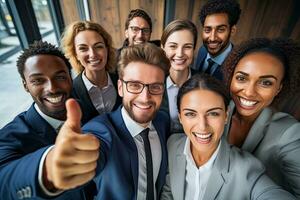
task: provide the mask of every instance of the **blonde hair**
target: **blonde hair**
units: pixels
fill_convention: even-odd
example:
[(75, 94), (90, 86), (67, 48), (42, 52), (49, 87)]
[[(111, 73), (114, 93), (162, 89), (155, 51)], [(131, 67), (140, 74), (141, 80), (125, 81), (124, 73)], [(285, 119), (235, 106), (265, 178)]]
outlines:
[(105, 67), (106, 71), (110, 72), (114, 72), (116, 68), (115, 51), (115, 50), (112, 46), (112, 38), (108, 32), (99, 24), (94, 22), (86, 21), (75, 21), (66, 27), (62, 36), (61, 41), (61, 47), (65, 54), (65, 55), (69, 60), (72, 66), (76, 73), (81, 73), (84, 69), (84, 68), (80, 62), (76, 57), (76, 54), (74, 42), (75, 37), (79, 32), (88, 30), (97, 32), (97, 33), (103, 37), (105, 44), (107, 48), (108, 54), (107, 62)]

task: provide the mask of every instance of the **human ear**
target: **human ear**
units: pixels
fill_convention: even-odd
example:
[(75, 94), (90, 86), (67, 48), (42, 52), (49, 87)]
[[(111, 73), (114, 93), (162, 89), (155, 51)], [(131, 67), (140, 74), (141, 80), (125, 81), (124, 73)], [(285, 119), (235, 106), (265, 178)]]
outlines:
[(22, 80), (22, 84), (25, 90), (25, 91), (29, 93), (29, 89), (28, 89), (26, 81), (23, 79)]
[(118, 93), (120, 97), (123, 97), (123, 84), (121, 83), (123, 83), (119, 78), (118, 83)]

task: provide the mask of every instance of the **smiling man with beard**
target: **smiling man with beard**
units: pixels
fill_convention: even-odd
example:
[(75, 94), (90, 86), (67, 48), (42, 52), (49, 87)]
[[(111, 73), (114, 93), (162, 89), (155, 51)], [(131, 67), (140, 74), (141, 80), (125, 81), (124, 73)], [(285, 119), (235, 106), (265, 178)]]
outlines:
[(202, 31), (202, 35), (203, 45), (198, 51), (198, 55), (193, 68), (198, 71), (203, 72), (210, 74), (218, 79), (222, 80), (223, 78), (222, 73), (220, 67), (228, 55), (231, 51), (233, 47), (232, 43), (230, 41), (231, 36), (235, 34), (237, 29), (236, 25), (239, 19), (241, 11), (240, 6), (235, 0), (210, 0), (203, 6), (200, 12), (200, 20), (203, 27)]
[(72, 81), (70, 71), (71, 67), (68, 61), (60, 50), (56, 47), (46, 42), (39, 41), (33, 44), (21, 54), (17, 61), (17, 67), (21, 77), (24, 88), (32, 97), (34, 102), (28, 110), (16, 116), (14, 120), (9, 123), (0, 130), (0, 197), (7, 200), (14, 199), (48, 199), (52, 197), (56, 199), (86, 199), (84, 189), (76, 189), (63, 193), (49, 190), (46, 183), (42, 181), (43, 173), (43, 166), (46, 153), (55, 142), (57, 136), (58, 130), (66, 118), (66, 109), (65, 102), (70, 96), (72, 88)]
[[(98, 138), (99, 144), (99, 155), (90, 155), (90, 157), (98, 158), (95, 166), (93, 161), (86, 163), (85, 168), (95, 169), (94, 180), (97, 186), (97, 195), (96, 199), (104, 200), (108, 199), (133, 200), (139, 199), (158, 200), (164, 183), (167, 170), (167, 161), (166, 136), (169, 131), (169, 119), (167, 113), (159, 111), (164, 91), (164, 79), (170, 68), (170, 62), (162, 49), (152, 44), (149, 43), (130, 46), (122, 51), (118, 65), (119, 80), (118, 81), (118, 93), (122, 98), (123, 106), (112, 112), (103, 114), (96, 117), (87, 123), (82, 128), (72, 125), (80, 123), (80, 110), (74, 100), (67, 101), (67, 106), (68, 116), (67, 120), (59, 133), (60, 141), (67, 140), (70, 136), (79, 135), (83, 136), (91, 134), (77, 134), (82, 132), (87, 133), (91, 133)], [(49, 180), (55, 186), (59, 186), (65, 189), (69, 189), (77, 185), (83, 184), (86, 181), (80, 181), (72, 177), (82, 177), (76, 164), (83, 160), (83, 156), (79, 157), (74, 156), (68, 152), (65, 153), (66, 159), (60, 161), (55, 167), (49, 170), (46, 164)], [(58, 148), (54, 147), (47, 156), (46, 163), (57, 161), (56, 157)], [(74, 172), (72, 176), (68, 176), (72, 168)], [(92, 139), (90, 143), (96, 143)]]

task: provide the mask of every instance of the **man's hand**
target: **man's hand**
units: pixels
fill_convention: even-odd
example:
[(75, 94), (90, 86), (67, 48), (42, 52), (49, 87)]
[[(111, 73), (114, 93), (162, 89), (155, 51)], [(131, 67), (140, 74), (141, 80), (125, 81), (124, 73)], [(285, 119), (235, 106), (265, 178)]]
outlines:
[(81, 111), (77, 102), (73, 99), (69, 99), (66, 103), (67, 115), (67, 119), (66, 121), (60, 130), (55, 142), (55, 146), (49, 152), (46, 158), (44, 169), (45, 175), (43, 179), (47, 189), (59, 189), (64, 190), (71, 189), (84, 184), (92, 179), (95, 175), (95, 171), (99, 154), (100, 141), (92, 134), (82, 134), (80, 125)]

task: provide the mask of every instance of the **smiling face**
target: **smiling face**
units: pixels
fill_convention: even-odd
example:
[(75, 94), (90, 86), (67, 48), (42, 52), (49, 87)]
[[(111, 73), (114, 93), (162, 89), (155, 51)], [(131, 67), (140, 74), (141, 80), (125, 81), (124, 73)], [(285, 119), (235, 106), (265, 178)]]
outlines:
[(230, 27), (227, 14), (223, 13), (218, 13), (216, 14), (208, 15), (205, 19), (203, 28), (202, 33), (203, 44), (212, 57), (219, 55), (227, 48), (230, 43), (230, 38), (236, 31), (236, 27), (235, 25), (231, 27)]
[(85, 69), (87, 73), (91, 72), (92, 71), (104, 71), (107, 63), (108, 51), (103, 38), (101, 35), (94, 31), (89, 30), (85, 30), (80, 32), (75, 36), (74, 41), (75, 50), (77, 59)]
[[(129, 23), (128, 29), (125, 30), (125, 36), (128, 40), (130, 46), (147, 42), (150, 40), (151, 34), (150, 26), (146, 20), (144, 18), (140, 17), (134, 17)], [(138, 29), (144, 29), (144, 31), (140, 30)]]
[(274, 98), (280, 91), (282, 86), (281, 83), (284, 76), (284, 67), (282, 63), (275, 57), (267, 53), (261, 52), (255, 52), (257, 53), (252, 53), (245, 56), (239, 61), (234, 71), (231, 83), (230, 90), (232, 95), (232, 99), (235, 101), (237, 111), (241, 116), (254, 119), (258, 116), (263, 109), (271, 104)]
[(191, 151), (194, 158), (200, 156), (200, 157), (209, 158), (214, 152), (218, 146), (221, 137), (223, 132), (225, 123), (227, 118), (226, 110), (223, 98), (218, 94), (212, 91), (203, 89), (195, 89), (185, 94), (182, 98), (180, 105), (179, 119), (183, 127), (185, 133), (191, 142)]
[(181, 71), (186, 69), (189, 67), (193, 60), (194, 48), (194, 39), (193, 35), (190, 31), (186, 30), (179, 30), (181, 31), (172, 32), (174, 33), (170, 34), (166, 41), (164, 48), (163, 48), (165, 52), (171, 63), (171, 67), (172, 69), (177, 71), (177, 70)]
[(66, 117), (65, 101), (70, 97), (72, 86), (72, 81), (70, 76), (69, 71), (64, 61), (60, 58), (56, 56), (50, 55), (37, 55), (30, 57), (26, 60), (24, 68), (24, 74), (25, 80), (23, 80), (23, 85), (27, 92), (29, 92), (35, 102), (43, 113), (47, 115), (56, 119), (64, 120)]
[[(159, 110), (162, 99), (162, 94), (158, 95), (154, 95), (150, 94), (147, 87), (144, 88), (140, 94), (134, 94), (127, 91), (126, 85), (123, 81), (119, 80), (118, 83), (118, 91), (120, 96), (123, 97), (123, 105), (126, 110), (131, 118), (135, 121), (143, 125), (149, 123), (154, 117), (157, 111)], [(140, 62), (131, 62), (123, 69), (123, 75), (122, 79), (125, 81), (135, 81), (143, 83), (143, 84), (164, 83), (164, 74), (163, 70), (156, 66)]]

